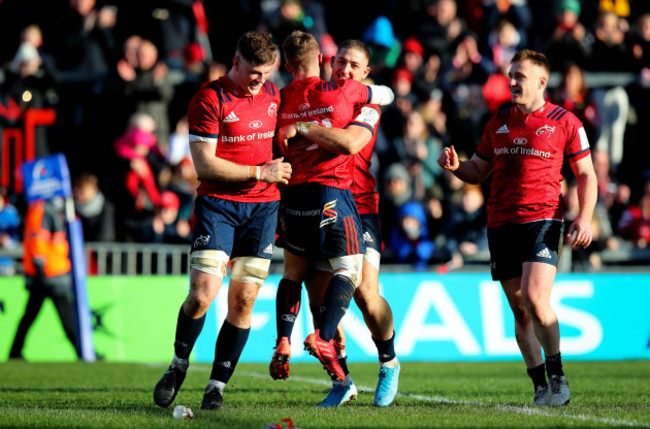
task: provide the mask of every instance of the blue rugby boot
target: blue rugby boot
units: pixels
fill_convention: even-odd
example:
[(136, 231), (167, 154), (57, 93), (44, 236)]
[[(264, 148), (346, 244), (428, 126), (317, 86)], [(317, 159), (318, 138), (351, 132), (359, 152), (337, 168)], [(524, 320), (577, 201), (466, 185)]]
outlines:
[(374, 397), (374, 405), (380, 407), (387, 407), (393, 402), (397, 393), (400, 368), (400, 363), (394, 368), (390, 368), (383, 365), (380, 369), (379, 378)]
[(349, 401), (357, 399), (358, 391), (355, 385), (351, 379), (350, 384), (346, 386), (341, 383), (337, 382), (334, 383), (327, 396), (317, 407), (325, 408), (326, 407), (337, 407)]

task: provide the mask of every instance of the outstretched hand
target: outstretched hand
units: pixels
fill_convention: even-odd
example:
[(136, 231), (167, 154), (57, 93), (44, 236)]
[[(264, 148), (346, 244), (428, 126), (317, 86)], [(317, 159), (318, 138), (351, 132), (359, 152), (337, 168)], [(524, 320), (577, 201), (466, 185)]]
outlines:
[(261, 171), (260, 180), (267, 183), (277, 183), (288, 184), (290, 177), (291, 179), (292, 169), (290, 164), (286, 162), (283, 162), (284, 157), (280, 157), (268, 162), (261, 167)]

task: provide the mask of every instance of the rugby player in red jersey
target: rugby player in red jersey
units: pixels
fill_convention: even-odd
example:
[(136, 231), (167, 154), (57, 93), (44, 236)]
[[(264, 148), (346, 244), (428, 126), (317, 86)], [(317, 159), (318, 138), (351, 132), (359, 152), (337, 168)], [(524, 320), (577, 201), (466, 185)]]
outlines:
[(272, 43), (270, 34), (247, 32), (239, 39), (231, 70), (224, 76), (206, 85), (191, 100), (188, 111), (191, 155), (200, 181), (195, 207), (196, 222), (190, 256), (190, 290), (178, 314), (172, 363), (156, 386), (154, 392), (154, 403), (165, 408), (172, 403), (186, 376), (191, 351), (202, 329), (208, 309), (220, 289), (228, 262), (232, 262), (227, 315), (218, 335), (210, 379), (200, 408), (210, 410), (224, 409), (222, 393), (234, 370), (249, 335), (253, 305), (260, 287), (267, 276), (274, 243), (280, 195), (276, 183), (287, 184), (291, 176), (291, 166), (281, 158), (273, 159), (273, 144), (280, 101), (280, 90), (268, 78), (276, 58), (277, 46)]
[(535, 388), (534, 405), (558, 406), (567, 404), (570, 399), (569, 385), (562, 369), (558, 318), (549, 303), (563, 239), (563, 211), (560, 185), (562, 163), (567, 159), (578, 181), (579, 214), (569, 227), (566, 239), (573, 248), (587, 247), (592, 239), (591, 221), (597, 197), (596, 179), (590, 155), (589, 143), (582, 124), (571, 112), (545, 101), (544, 96), (551, 68), (545, 55), (529, 50), (522, 50), (514, 56), (509, 74), (509, 85), (514, 106), (498, 111), (486, 125), (481, 142), (471, 160), (460, 162), (453, 147), (445, 148), (438, 159), (439, 164), (467, 183), (479, 183), (492, 173), (491, 194), (488, 200), (488, 238), (491, 257), (490, 266), (493, 279), (500, 281), (514, 314), (516, 339)]
[[(371, 157), (375, 144), (381, 111), (377, 105), (363, 105), (355, 111), (354, 120), (343, 129), (332, 128), (309, 123), (306, 137), (330, 152), (353, 155), (350, 166), (352, 182), (350, 188), (360, 215), (366, 252), (363, 256), (362, 280), (353, 297), (361, 311), (377, 347), (380, 364), (379, 380), (375, 390), (374, 405), (387, 406), (392, 403), (397, 392), (399, 369), (399, 363), (394, 352), (394, 336), (392, 312), (387, 302), (379, 293), (378, 275), (380, 262), (381, 242), (378, 208), (379, 195), (375, 188), (377, 182), (370, 171)], [(333, 80), (351, 79), (360, 81), (368, 76), (370, 53), (366, 45), (360, 40), (347, 40), (341, 43), (336, 54), (332, 59)], [(340, 364), (346, 376), (344, 381), (333, 378), (333, 388), (319, 406), (325, 407), (338, 406), (356, 397), (357, 390), (346, 367), (344, 345), (344, 333), (340, 324), (336, 338)], [(310, 300), (310, 307), (315, 318), (319, 315), (320, 301), (331, 278), (331, 270), (327, 261), (315, 263), (312, 271), (305, 281)], [(271, 373), (274, 378), (287, 378), (289, 373), (288, 364), (289, 355), (285, 355), (282, 349), (277, 352), (270, 366)], [(278, 300), (278, 317), (289, 313), (296, 302), (290, 300), (291, 308), (281, 308), (288, 300)], [(282, 339), (285, 332), (278, 332), (278, 338)], [(291, 130), (291, 138), (295, 135), (297, 130)]]
[[(285, 269), (278, 293), (278, 341), (275, 358), (281, 354), (288, 359), (290, 352), (289, 340), (294, 321), (299, 309), (300, 288), (313, 261), (328, 260), (333, 272), (323, 297), (316, 332), (308, 336), (304, 347), (319, 359), (330, 374), (341, 380), (345, 380), (345, 374), (338, 360), (333, 338), (340, 320), (346, 312), (353, 295), (361, 280), (362, 261), (365, 250), (359, 216), (349, 188), (352, 182), (351, 157), (347, 154), (330, 151), (313, 142), (306, 140), (304, 134), (309, 132), (308, 122), (340, 129), (353, 121), (355, 110), (370, 102), (382, 104), (390, 103), (394, 96), (387, 87), (369, 87), (353, 80), (324, 81), (319, 78), (321, 57), (319, 45), (310, 33), (294, 32), (282, 44), (288, 68), (294, 78), (293, 82), (282, 90), (282, 103), (278, 120), (278, 139), (289, 161), (294, 167), (292, 177), (283, 195), (278, 243), (285, 251)], [(271, 373), (276, 378), (286, 378), (288, 374), (275, 374), (272, 361)], [(284, 362), (275, 362), (279, 368)], [(289, 307), (289, 314), (283, 313)]]

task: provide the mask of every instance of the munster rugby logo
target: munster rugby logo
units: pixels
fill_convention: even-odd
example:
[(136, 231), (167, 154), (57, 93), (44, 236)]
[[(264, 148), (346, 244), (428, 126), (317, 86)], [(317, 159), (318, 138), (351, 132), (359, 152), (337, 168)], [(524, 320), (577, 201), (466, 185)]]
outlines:
[(277, 109), (278, 107), (276, 103), (274, 102), (272, 103), (271, 103), (268, 109), (268, 114), (270, 117), (274, 117), (277, 116)]
[(210, 238), (210, 235), (199, 235), (194, 242), (194, 248), (198, 248), (206, 246), (209, 242)]
[(535, 134), (538, 136), (549, 136), (555, 131), (555, 127), (552, 127), (548, 125), (545, 125), (537, 129)]

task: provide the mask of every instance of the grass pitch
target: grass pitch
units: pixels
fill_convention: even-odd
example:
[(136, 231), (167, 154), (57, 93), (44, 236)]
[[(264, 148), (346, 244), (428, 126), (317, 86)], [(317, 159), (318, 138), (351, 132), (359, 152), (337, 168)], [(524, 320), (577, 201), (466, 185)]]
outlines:
[(435, 363), (403, 362), (400, 380), (400, 393), (392, 407), (380, 409), (371, 405), (378, 371), (377, 364), (349, 364), (351, 372), (360, 392), (358, 400), (335, 409), (318, 409), (314, 407), (325, 397), (323, 390), (331, 384), (318, 363), (292, 365), (290, 380), (272, 381), (266, 364), (239, 364), (223, 396), (228, 410), (215, 412), (200, 411), (200, 401), (209, 376), (210, 365), (192, 364), (187, 378), (173, 405), (184, 404), (195, 411), (194, 420), (177, 420), (172, 417), (172, 407), (164, 410), (153, 405), (152, 394), (154, 386), (168, 364), (75, 363), (34, 363), (11, 361), (0, 364), (0, 427), (31, 428), (263, 428), (266, 422), (281, 423), (282, 419), (290, 417), (299, 428), (406, 428), (453, 427), (650, 427), (650, 361), (598, 362), (566, 362), (564, 366), (571, 385), (572, 399), (568, 406), (554, 409), (528, 407), (534, 392), (522, 362), (469, 363)]

